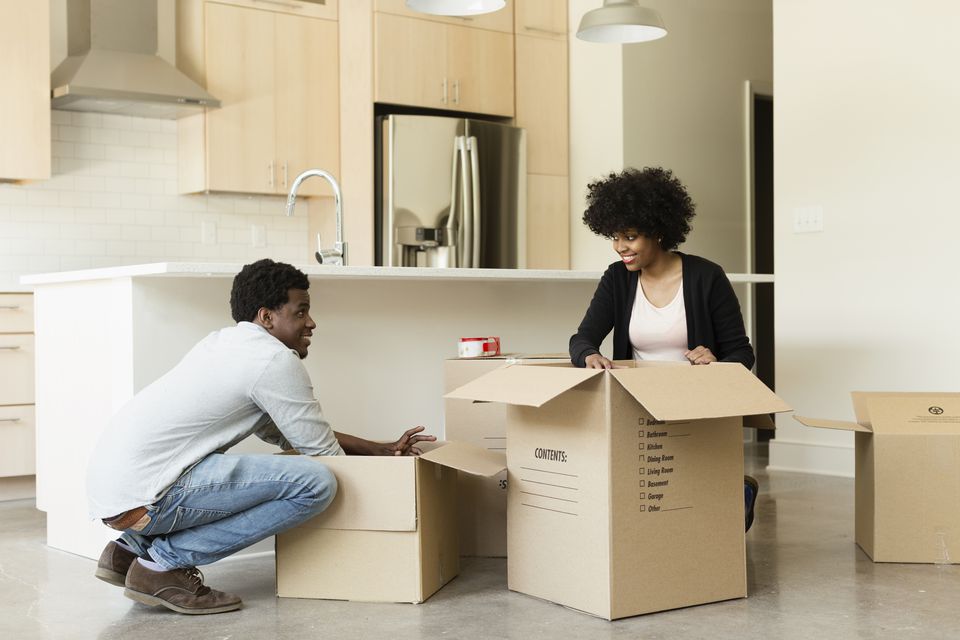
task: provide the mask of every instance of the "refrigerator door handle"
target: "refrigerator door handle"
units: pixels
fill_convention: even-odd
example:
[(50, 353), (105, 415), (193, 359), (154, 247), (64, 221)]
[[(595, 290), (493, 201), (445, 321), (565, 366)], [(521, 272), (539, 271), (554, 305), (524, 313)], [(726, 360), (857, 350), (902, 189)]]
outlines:
[(470, 179), (472, 195), (471, 210), (472, 241), (471, 252), (472, 259), (470, 267), (480, 267), (481, 223), (481, 201), (479, 155), (479, 145), (476, 137), (472, 136), (467, 139), (466, 145), (470, 156)]
[(451, 165), (450, 208), (446, 223), (447, 241), (450, 246), (449, 266), (454, 267), (459, 266), (459, 240), (458, 236), (461, 223), (459, 219), (462, 215), (458, 202), (460, 182), (459, 175), (459, 162), (460, 150), (463, 145), (462, 136), (454, 136)]
[(470, 164), (468, 153), (469, 144), (465, 136), (458, 136), (458, 148), (460, 159), (461, 194), (462, 198), (460, 226), (458, 237), (458, 267), (473, 267), (474, 259), (472, 251), (474, 244), (473, 234), (474, 226), (474, 218)]

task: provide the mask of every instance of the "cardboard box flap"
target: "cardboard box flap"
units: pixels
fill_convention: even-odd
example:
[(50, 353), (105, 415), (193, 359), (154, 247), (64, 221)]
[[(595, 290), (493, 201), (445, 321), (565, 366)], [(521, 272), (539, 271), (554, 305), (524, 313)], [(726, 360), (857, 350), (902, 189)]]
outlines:
[(299, 526), (307, 528), (323, 529), (397, 531), (417, 531), (416, 475), (415, 466), (416, 458), (404, 456), (391, 457), (375, 456), (321, 456), (311, 458), (324, 464), (334, 473), (338, 482), (337, 494), (329, 507), (324, 512)]
[(462, 442), (448, 442), (444, 445), (422, 454), (420, 458), (445, 466), (477, 476), (491, 477), (506, 469), (506, 458), (505, 453), (498, 451), (490, 451), (477, 446)]
[(886, 394), (881, 396), (867, 397), (867, 405), (872, 424), (873, 431), (878, 434), (955, 435), (960, 434), (960, 394), (915, 394), (898, 396)]
[(743, 417), (743, 426), (746, 428), (750, 428), (766, 430), (775, 430), (776, 426), (775, 422), (770, 414), (759, 414), (757, 415), (748, 415)]
[(798, 415), (794, 415), (793, 418), (806, 426), (820, 428), (826, 428), (838, 430), (857, 431), (861, 432), (872, 433), (871, 429), (855, 422), (832, 420), (813, 418)]
[(867, 427), (872, 427), (872, 419), (870, 405), (871, 400), (883, 398), (922, 399), (926, 399), (930, 401), (931, 406), (936, 406), (939, 399), (947, 399), (960, 400), (960, 393), (952, 392), (937, 393), (925, 392), (875, 392), (853, 391), (851, 395), (857, 422)]
[(559, 367), (528, 365), (509, 365), (486, 374), (448, 393), (444, 397), (539, 407), (568, 390), (602, 373), (602, 369), (589, 369), (570, 367)]
[(790, 407), (770, 390), (748, 370), (738, 363), (714, 363), (704, 366), (646, 367), (615, 369), (610, 372), (627, 391), (657, 420), (678, 420), (729, 417), (789, 411)]

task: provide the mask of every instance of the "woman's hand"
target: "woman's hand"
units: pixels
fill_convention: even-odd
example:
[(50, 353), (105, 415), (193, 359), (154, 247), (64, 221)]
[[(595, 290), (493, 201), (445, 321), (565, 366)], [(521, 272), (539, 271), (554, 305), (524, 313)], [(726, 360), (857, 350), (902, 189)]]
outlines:
[(382, 455), (392, 455), (396, 456), (405, 455), (417, 456), (422, 454), (421, 448), (414, 446), (416, 443), (424, 441), (435, 441), (436, 437), (432, 435), (417, 435), (426, 428), (422, 426), (418, 426), (407, 430), (396, 442), (385, 445), (386, 450)]
[(707, 364), (718, 361), (717, 359), (708, 347), (700, 345), (691, 350), (687, 351), (684, 355), (691, 364), (696, 365)]
[(599, 354), (591, 354), (585, 358), (585, 368), (598, 369), (611, 369), (616, 367), (613, 362)]

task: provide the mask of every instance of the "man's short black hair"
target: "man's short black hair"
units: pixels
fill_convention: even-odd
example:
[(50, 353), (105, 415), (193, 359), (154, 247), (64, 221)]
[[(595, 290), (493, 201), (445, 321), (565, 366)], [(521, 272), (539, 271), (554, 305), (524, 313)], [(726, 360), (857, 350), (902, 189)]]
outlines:
[(619, 173), (610, 173), (606, 178), (592, 182), (588, 185), (587, 208), (583, 215), (583, 221), (591, 231), (605, 238), (632, 229), (646, 236), (660, 240), (663, 250), (673, 250), (684, 241), (691, 230), (690, 221), (695, 216), (695, 206), (683, 184), (673, 174), (671, 170), (658, 167), (646, 167), (641, 170), (629, 168)]
[(262, 259), (253, 263), (245, 265), (234, 278), (230, 298), (231, 313), (235, 322), (254, 321), (260, 308), (278, 309), (288, 302), (288, 289), (309, 290), (309, 280), (304, 273), (292, 265), (267, 259)]

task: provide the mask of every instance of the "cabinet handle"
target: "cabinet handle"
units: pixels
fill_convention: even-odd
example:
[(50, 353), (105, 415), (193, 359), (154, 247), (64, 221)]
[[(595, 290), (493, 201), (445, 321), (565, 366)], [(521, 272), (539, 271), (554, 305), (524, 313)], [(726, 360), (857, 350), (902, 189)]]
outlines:
[(256, 2), (273, 5), (280, 6), (291, 9), (302, 10), (303, 6), (299, 4), (291, 2), (287, 2), (279, 0), (253, 0)]
[(268, 164), (268, 186), (271, 190), (275, 187), (274, 178), (274, 162), (270, 161)]
[(7, 350), (9, 351), (18, 350), (22, 347), (19, 345), (10, 345), (8, 346), (4, 345), (0, 345), (0, 350)]
[(453, 84), (454, 92), (454, 97), (453, 101), (455, 105), (459, 105), (460, 101), (460, 80), (455, 80)]
[(18, 305), (0, 305), (0, 310), (18, 310), (22, 308)]
[(13, 423), (22, 421), (21, 420), (21, 418), (17, 417), (13, 417), (15, 418), (0, 418), (0, 422), (9, 422)]
[(447, 78), (443, 78), (442, 83), (442, 90), (441, 103), (446, 105), (448, 101), (448, 83)]
[(529, 26), (523, 26), (524, 30), (532, 32), (546, 34), (548, 35), (563, 36), (567, 34), (565, 32), (552, 30)]

